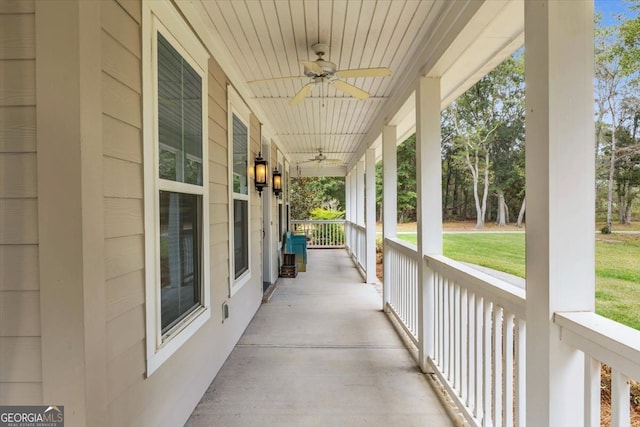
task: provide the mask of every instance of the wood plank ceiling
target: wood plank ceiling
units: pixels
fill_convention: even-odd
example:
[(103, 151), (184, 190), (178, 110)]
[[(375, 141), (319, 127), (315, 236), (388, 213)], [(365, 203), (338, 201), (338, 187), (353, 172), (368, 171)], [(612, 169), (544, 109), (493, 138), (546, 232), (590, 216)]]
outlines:
[[(460, 33), (483, 3), (473, 0), (200, 0), (198, 16), (237, 73), (238, 78), (246, 89), (245, 96), (267, 114), (271, 135), (286, 151), (292, 168), (318, 168), (317, 162), (306, 162), (322, 149), (327, 158), (339, 160), (325, 165), (352, 165), (363, 152), (364, 146), (371, 143), (371, 127), (385, 112), (386, 104), (399, 93), (407, 97), (407, 82), (416, 78), (416, 72), (428, 72), (426, 65), (430, 60), (435, 67), (438, 60), (430, 51), (443, 55), (445, 51), (453, 39), (464, 40), (465, 47), (479, 40), (473, 35), (462, 38), (451, 34), (454, 24)], [(310, 95), (297, 105), (291, 106), (288, 101), (312, 78), (304, 76), (304, 68), (300, 61), (313, 61), (318, 58), (310, 46), (322, 42), (330, 46), (323, 59), (334, 62), (339, 70), (358, 68), (386, 67), (392, 70), (391, 77), (340, 78), (348, 83), (367, 91), (371, 97), (359, 101), (325, 82), (314, 86)], [(509, 0), (484, 2), (497, 11), (508, 4)], [(490, 48), (495, 52), (514, 40), (510, 33), (506, 41), (491, 42), (497, 46)], [(294, 78), (247, 83), (256, 80), (294, 76)], [(477, 30), (486, 32), (487, 22), (480, 22)], [(465, 76), (469, 63), (462, 69)], [(494, 34), (489, 34), (491, 40), (497, 40)], [(505, 32), (503, 23), (500, 31)]]
[[(447, 1), (388, 0), (208, 0), (201, 2), (207, 15), (204, 19), (222, 43), (246, 82), (277, 77), (302, 76), (298, 78), (252, 83), (248, 85), (254, 101), (260, 104), (263, 111), (268, 112), (274, 138), (284, 145), (291, 158), (291, 166), (317, 167), (315, 163), (304, 163), (322, 149), (327, 157), (348, 164), (359, 150), (365, 136), (384, 103), (393, 93), (400, 82), (404, 71), (411, 66), (431, 27), (445, 6)], [(329, 44), (329, 50), (323, 59), (336, 63), (338, 70), (357, 68), (387, 67), (392, 70), (392, 77), (345, 78), (341, 79), (370, 93), (370, 99), (357, 100), (325, 83), (315, 85), (310, 95), (298, 105), (292, 106), (288, 102), (311, 79), (305, 76), (301, 60), (315, 61), (316, 55), (310, 47), (318, 42)]]

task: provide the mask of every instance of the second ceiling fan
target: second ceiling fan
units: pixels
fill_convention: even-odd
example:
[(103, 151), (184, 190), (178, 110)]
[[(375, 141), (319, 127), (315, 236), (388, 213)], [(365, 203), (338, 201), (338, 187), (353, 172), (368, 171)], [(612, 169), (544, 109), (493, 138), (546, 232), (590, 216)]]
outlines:
[(385, 67), (338, 70), (336, 64), (323, 58), (328, 50), (328, 45), (323, 43), (318, 43), (311, 46), (318, 57), (315, 61), (300, 61), (304, 66), (304, 76), (294, 76), (280, 77), (250, 81), (249, 83), (255, 83), (276, 80), (288, 79), (304, 77), (308, 77), (313, 80), (301, 88), (290, 101), (290, 105), (295, 105), (301, 102), (305, 97), (309, 95), (316, 84), (326, 81), (334, 87), (358, 99), (365, 99), (369, 97), (369, 93), (338, 78), (363, 77), (386, 77), (391, 75), (391, 70)]

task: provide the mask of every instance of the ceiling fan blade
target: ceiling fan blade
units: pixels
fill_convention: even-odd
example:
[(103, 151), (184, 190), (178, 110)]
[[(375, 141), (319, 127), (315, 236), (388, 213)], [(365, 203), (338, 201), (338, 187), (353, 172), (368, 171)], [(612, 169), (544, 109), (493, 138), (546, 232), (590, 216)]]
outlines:
[(283, 80), (290, 79), (303, 78), (307, 78), (307, 76), (286, 76), (282, 77), (278, 77), (262, 79), (254, 80), (246, 82), (250, 84), (254, 83), (258, 83), (272, 81)]
[(312, 61), (305, 61), (303, 60), (299, 62), (304, 65), (307, 68), (316, 73), (321, 74), (325, 71), (316, 63)]
[(384, 77), (391, 76), (391, 69), (384, 67), (379, 68), (372, 68), (352, 69), (342, 70), (336, 71), (336, 75), (343, 78), (356, 77)]
[(345, 82), (340, 80), (335, 80), (331, 82), (334, 87), (356, 98), (361, 100), (366, 99), (370, 96), (369, 93), (363, 90)]
[(291, 99), (290, 104), (292, 106), (296, 105), (302, 101), (311, 91), (313, 88), (315, 83), (311, 82), (301, 88), (295, 96)]

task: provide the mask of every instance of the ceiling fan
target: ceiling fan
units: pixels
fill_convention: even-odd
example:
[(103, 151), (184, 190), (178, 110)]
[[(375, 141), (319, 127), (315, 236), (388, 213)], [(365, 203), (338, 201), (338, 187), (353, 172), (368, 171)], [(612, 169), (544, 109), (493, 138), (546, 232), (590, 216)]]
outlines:
[(310, 94), (315, 84), (326, 81), (334, 87), (358, 99), (365, 99), (369, 97), (369, 93), (338, 78), (361, 77), (385, 77), (391, 75), (391, 70), (385, 67), (338, 70), (336, 64), (323, 58), (329, 48), (327, 44), (321, 43), (317, 43), (311, 47), (318, 57), (315, 61), (300, 61), (304, 66), (304, 76), (293, 76), (279, 77), (250, 81), (247, 83), (255, 83), (268, 81), (306, 77), (312, 78), (311, 82), (302, 87), (290, 101), (290, 105), (295, 105), (301, 102), (304, 98)]
[(342, 165), (344, 162), (338, 159), (333, 159), (326, 157), (326, 156), (323, 152), (322, 148), (318, 148), (317, 150), (318, 152), (314, 157), (309, 159), (305, 161), (299, 162), (300, 164), (303, 163), (315, 163), (319, 166), (322, 164), (337, 164)]

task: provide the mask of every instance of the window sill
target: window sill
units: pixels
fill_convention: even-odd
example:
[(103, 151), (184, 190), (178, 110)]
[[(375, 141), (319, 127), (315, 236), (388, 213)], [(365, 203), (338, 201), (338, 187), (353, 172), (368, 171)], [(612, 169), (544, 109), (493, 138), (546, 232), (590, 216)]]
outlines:
[(231, 288), (230, 294), (230, 298), (231, 297), (239, 291), (244, 285), (250, 281), (251, 277), (251, 270), (248, 270), (242, 274), (239, 278), (235, 279)]
[[(150, 376), (190, 338), (211, 318), (211, 309), (208, 307), (200, 307), (183, 320), (171, 333), (164, 337), (158, 348), (151, 354), (147, 354), (147, 368), (146, 377)], [(147, 345), (151, 347), (153, 344), (148, 338)]]

